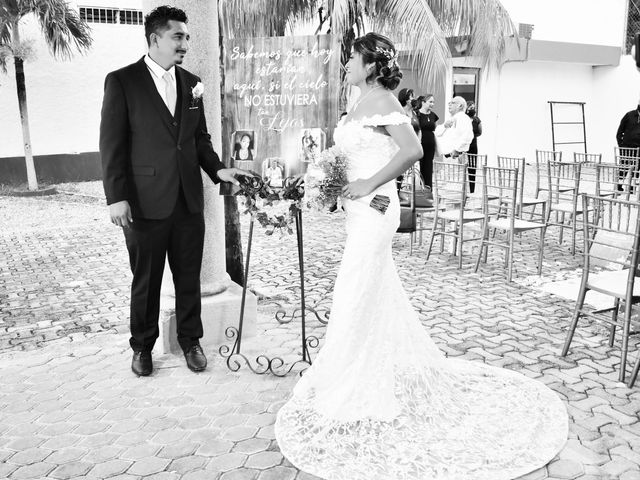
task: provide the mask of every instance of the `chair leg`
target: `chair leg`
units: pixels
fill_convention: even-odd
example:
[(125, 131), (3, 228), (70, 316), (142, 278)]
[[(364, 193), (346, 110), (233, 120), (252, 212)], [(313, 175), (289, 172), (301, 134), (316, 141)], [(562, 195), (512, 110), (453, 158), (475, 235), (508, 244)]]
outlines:
[(538, 275), (540, 276), (542, 272), (542, 269), (544, 250), (545, 228), (544, 227), (540, 229), (540, 233), (538, 263)]
[(570, 215), (570, 220), (572, 228), (572, 237), (571, 252), (572, 256), (575, 256), (576, 233), (577, 217), (577, 213), (575, 213)]
[(487, 222), (484, 223), (486, 224), (482, 226), (482, 238), (480, 241), (480, 250), (478, 253), (478, 258), (476, 261), (476, 268), (472, 271), (476, 272), (478, 271), (478, 267), (480, 267), (480, 260), (482, 260), (482, 252), (490, 247), (486, 243), (489, 239), (489, 229), (487, 226)]
[(446, 237), (444, 234), (446, 230), (447, 222), (443, 219), (441, 219), (442, 227), (442, 233), (440, 236), (440, 254), (442, 254), (444, 250), (444, 244)]
[(633, 387), (637, 377), (640, 370), (640, 354), (639, 354), (635, 364), (628, 383), (628, 387), (631, 388)]
[[(509, 248), (505, 251), (504, 262), (504, 269), (508, 268), (509, 262)], [(506, 233), (507, 237), (507, 245), (511, 245), (513, 240), (512, 237), (512, 232), (507, 231)]]
[(626, 371), (626, 367), (628, 351), (628, 343), (629, 339), (630, 323), (632, 306), (630, 301), (625, 301), (625, 315), (624, 319), (622, 336), (621, 359), (619, 375), (619, 381), (624, 382)]
[(458, 238), (456, 238), (457, 241), (459, 246), (458, 261), (458, 269), (462, 268), (463, 247), (464, 245), (463, 241), (464, 237), (463, 235), (464, 227), (464, 222), (460, 222), (459, 228), (458, 231)]
[(512, 230), (509, 234), (508, 253), (507, 251), (508, 259), (508, 274), (507, 276), (508, 282), (511, 282), (512, 278), (513, 263), (514, 239), (515, 236), (513, 231)]
[(610, 332), (608, 346), (613, 347), (614, 342), (616, 329), (618, 318), (618, 313), (620, 300), (616, 297), (614, 304), (612, 315), (612, 324), (610, 327)]
[(563, 242), (563, 234), (565, 226), (565, 214), (566, 213), (562, 212), (560, 214), (560, 219), (559, 223), (560, 223), (559, 243), (561, 246)]
[(579, 318), (580, 317), (587, 291), (584, 280), (581, 285), (579, 294), (577, 300), (576, 305), (572, 319), (563, 348), (561, 354), (562, 357), (566, 356), (569, 350), (569, 348), (575, 332)]
[(426, 258), (428, 260), (430, 256), (435, 236), (438, 223), (438, 218), (436, 212), (434, 219), (431, 234), (429, 239), (429, 243)]

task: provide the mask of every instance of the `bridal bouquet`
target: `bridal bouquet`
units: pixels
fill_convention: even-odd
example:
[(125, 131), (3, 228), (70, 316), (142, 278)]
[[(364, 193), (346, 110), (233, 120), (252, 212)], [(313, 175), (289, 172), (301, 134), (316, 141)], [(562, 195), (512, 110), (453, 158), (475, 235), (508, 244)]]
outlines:
[(347, 176), (348, 164), (347, 156), (334, 146), (321, 152), (317, 160), (309, 165), (304, 178), (305, 190), (305, 203), (310, 208), (321, 210), (335, 205), (341, 193), (342, 189), (348, 182)]
[[(349, 165), (347, 156), (334, 146), (321, 152), (318, 161), (314, 164), (309, 165), (304, 179), (305, 189), (305, 202), (307, 207), (321, 210), (335, 205), (341, 195), (342, 188), (349, 183), (347, 176)], [(371, 201), (370, 206), (377, 211), (384, 214), (390, 202), (389, 198), (383, 195), (376, 195)]]

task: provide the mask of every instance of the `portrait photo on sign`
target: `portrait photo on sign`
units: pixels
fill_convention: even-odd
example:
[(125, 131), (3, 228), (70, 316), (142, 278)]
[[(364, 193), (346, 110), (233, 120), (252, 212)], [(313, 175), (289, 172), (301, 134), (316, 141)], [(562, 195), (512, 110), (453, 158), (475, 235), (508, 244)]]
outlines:
[(285, 166), (282, 158), (278, 157), (271, 157), (266, 159), (262, 164), (262, 178), (268, 185), (275, 188), (282, 188), (285, 176)]
[(314, 163), (314, 162), (321, 151), (325, 149), (326, 137), (325, 132), (320, 128), (307, 128), (302, 130), (302, 135), (300, 141), (300, 150), (301, 154), (300, 157), (302, 162), (309, 163)]
[(231, 158), (233, 167), (240, 168), (246, 170), (254, 170), (254, 161), (256, 160), (255, 135), (255, 130), (239, 130), (232, 133), (231, 140), (231, 147), (230, 151), (232, 152)]

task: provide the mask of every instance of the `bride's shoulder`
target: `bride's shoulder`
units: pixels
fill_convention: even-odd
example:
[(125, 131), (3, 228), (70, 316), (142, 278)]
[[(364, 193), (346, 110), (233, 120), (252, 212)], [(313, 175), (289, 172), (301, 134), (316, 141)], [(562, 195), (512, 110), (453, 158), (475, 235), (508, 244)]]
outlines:
[(400, 103), (390, 90), (385, 95), (381, 95), (368, 105), (367, 111), (363, 112), (368, 124), (378, 126), (394, 125), (410, 123), (410, 119), (405, 113)]

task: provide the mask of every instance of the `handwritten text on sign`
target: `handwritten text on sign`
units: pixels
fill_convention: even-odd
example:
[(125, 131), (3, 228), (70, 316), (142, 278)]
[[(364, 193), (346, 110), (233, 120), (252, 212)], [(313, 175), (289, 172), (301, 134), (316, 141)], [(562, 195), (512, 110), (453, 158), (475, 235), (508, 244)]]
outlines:
[(295, 106), (319, 106), (322, 99), (321, 93), (327, 90), (329, 82), (327, 69), (318, 68), (318, 64), (327, 66), (337, 53), (334, 48), (321, 48), (317, 40), (310, 48), (272, 49), (258, 49), (253, 45), (249, 45), (247, 49), (237, 45), (232, 48), (229, 57), (229, 61), (250, 64), (241, 66), (232, 66), (234, 71), (252, 72), (252, 78), (246, 78), (241, 81), (234, 79), (232, 90), (236, 92), (244, 107), (254, 108), (260, 128), (281, 132), (289, 128), (304, 128), (304, 119), (287, 113), (278, 107)]

